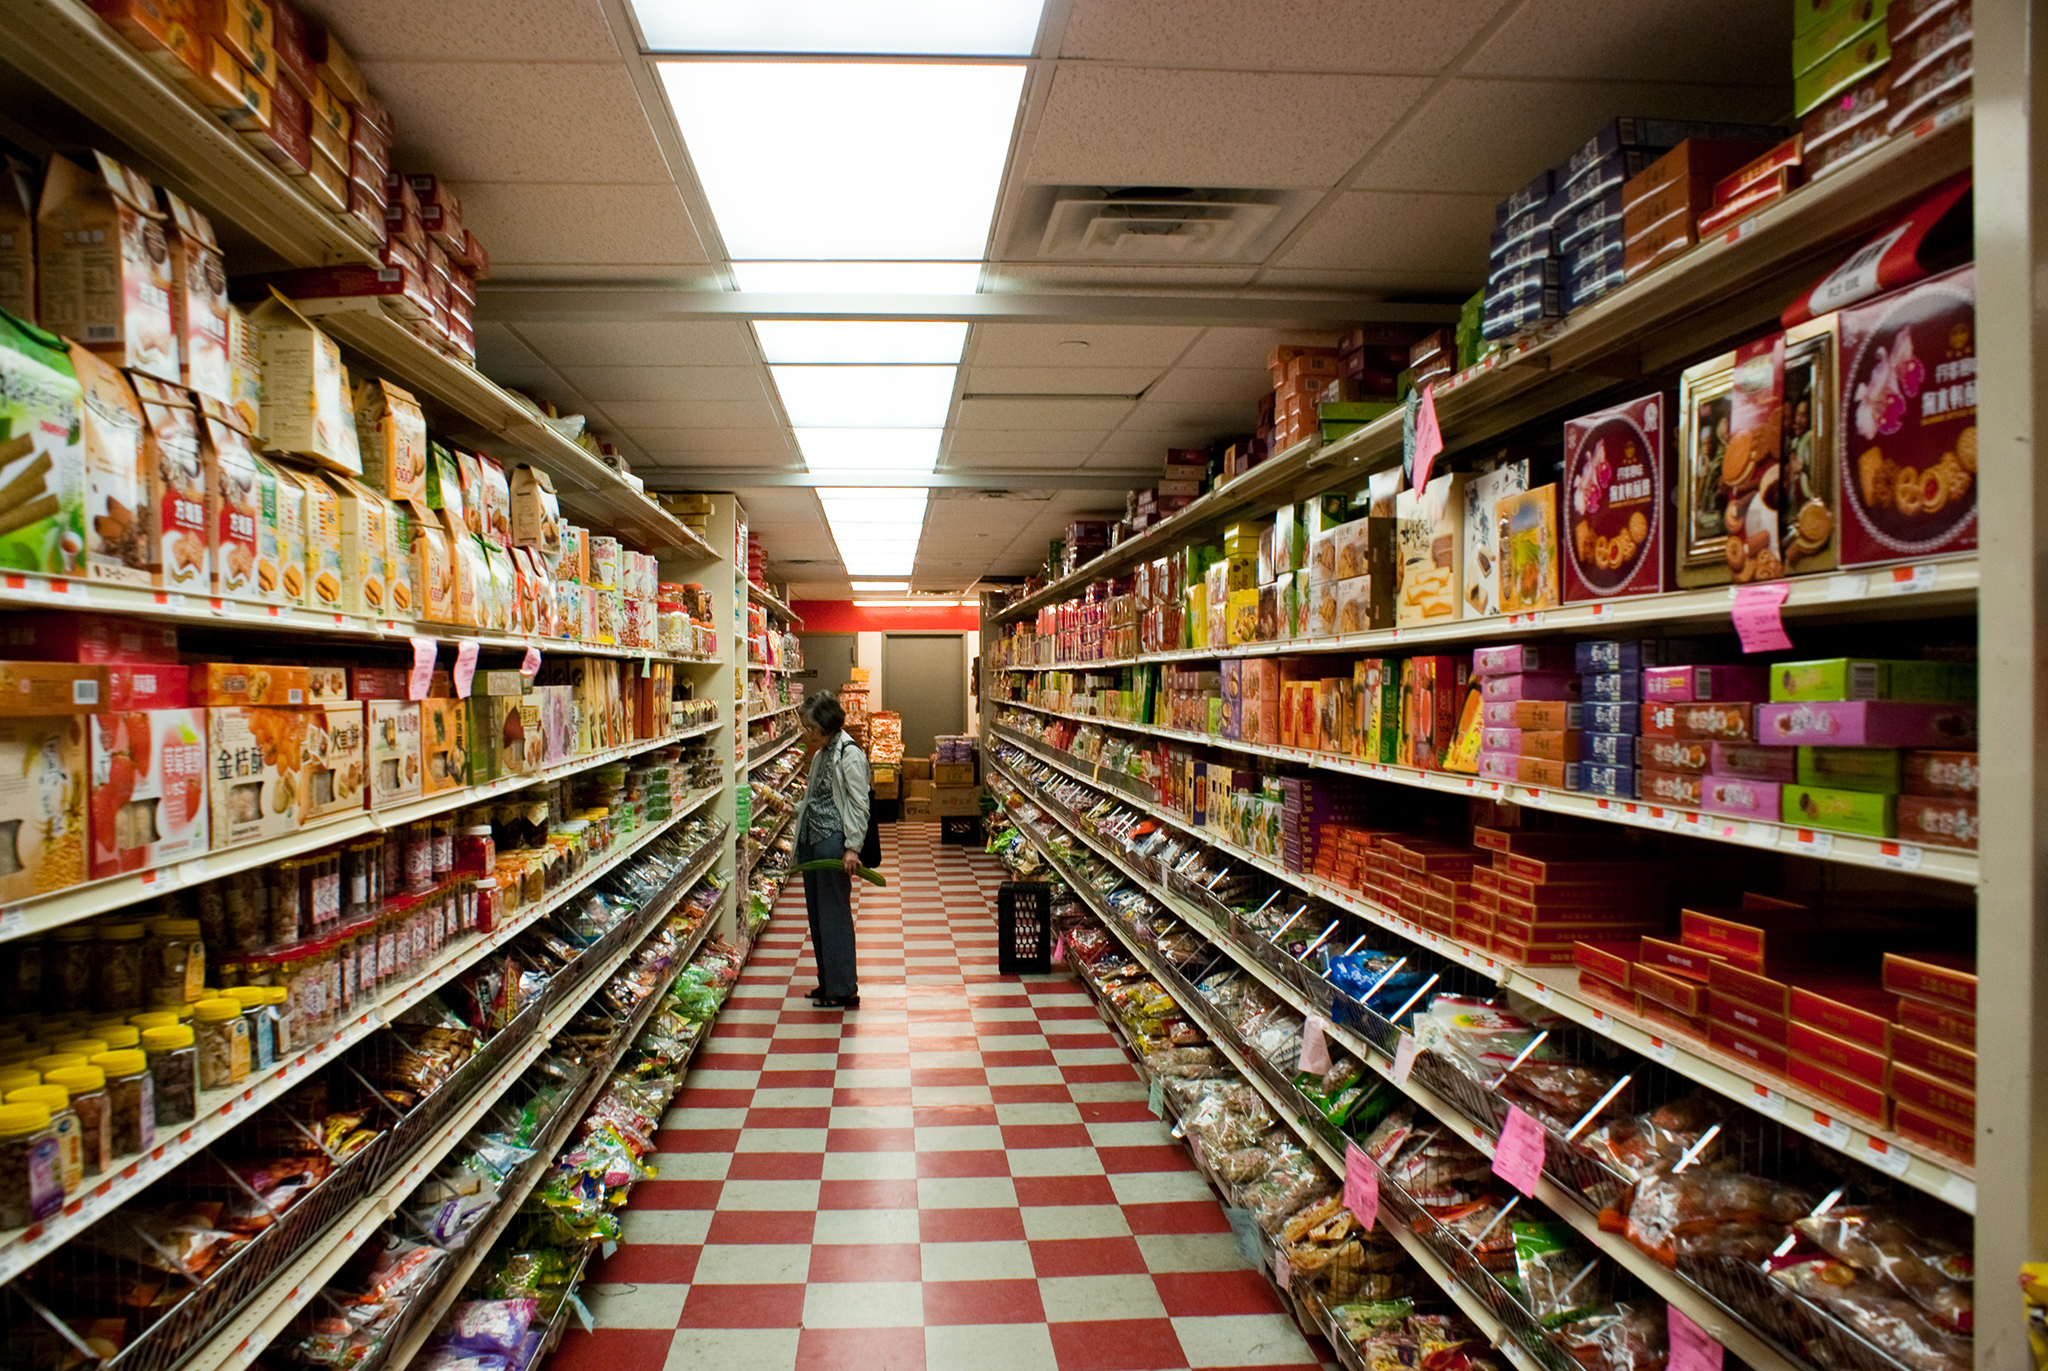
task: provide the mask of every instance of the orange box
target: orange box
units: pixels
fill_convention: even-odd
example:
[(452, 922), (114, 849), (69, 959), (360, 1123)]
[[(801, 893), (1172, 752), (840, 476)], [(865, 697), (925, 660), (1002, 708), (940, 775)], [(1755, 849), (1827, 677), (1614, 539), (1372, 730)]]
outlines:
[(1795, 1055), (1788, 1060), (1786, 1076), (1793, 1082), (1842, 1110), (1863, 1120), (1884, 1128), (1889, 1120), (1890, 1102), (1882, 1091), (1843, 1073)]
[(1783, 1045), (1742, 1031), (1720, 1020), (1709, 1020), (1709, 1041), (1716, 1048), (1750, 1062), (1764, 1070), (1779, 1075), (1787, 1074), (1788, 1054)]
[(1637, 994), (1636, 1013), (1649, 1023), (1672, 1033), (1701, 1040), (1710, 1039), (1712, 1025), (1703, 1017), (1682, 1014)]
[(1904, 1104), (1896, 1104), (1894, 1111), (1894, 1128), (1901, 1136), (1949, 1155), (1969, 1164), (1974, 1164), (1974, 1126), (1965, 1126), (1935, 1112), (1920, 1110)]
[(1803, 978), (1791, 986), (1788, 1017), (1882, 1054), (1889, 1051), (1890, 1037), (1885, 1011), (1892, 1007), (1890, 997), (1871, 984), (1844, 979), (1810, 980)]
[(1890, 1071), (1889, 1093), (1896, 1101), (1921, 1112), (1936, 1115), (1963, 1128), (1974, 1128), (1975, 1092), (1973, 1087), (1966, 1087), (1894, 1062)]
[(1638, 951), (1638, 963), (1705, 985), (1710, 981), (1712, 968), (1720, 959), (1715, 954), (1657, 937), (1644, 937)]
[(1977, 982), (1974, 958), (1949, 954), (1934, 953), (1911, 956), (1887, 952), (1883, 962), (1883, 986), (1886, 991), (1975, 1014)]
[(1582, 997), (1599, 1004), (1609, 1009), (1618, 1009), (1633, 1014), (1636, 1009), (1635, 997), (1632, 991), (1581, 972), (1579, 983), (1579, 992)]
[(1976, 1077), (1976, 1054), (1974, 1049), (1961, 1047), (1937, 1037), (1903, 1025), (1894, 1025), (1891, 1031), (1892, 1062), (1895, 1067), (1904, 1066), (1940, 1080), (1974, 1089)]
[(106, 667), (65, 663), (0, 661), (0, 717), (42, 717), (61, 714), (90, 714), (105, 708), (109, 687)]
[(265, 706), (275, 708), (301, 708), (311, 705), (309, 670), (304, 667), (294, 666), (205, 663), (192, 666), (189, 685), (192, 703), (210, 706)]
[(1574, 963), (1583, 972), (1617, 987), (1626, 989), (1631, 985), (1635, 944), (1618, 941), (1581, 940), (1575, 944)]
[(1976, 1037), (1976, 1016), (1908, 998), (1901, 998), (1897, 1005), (1897, 1023), (1958, 1046), (1974, 1048)]
[(199, 19), (198, 0), (90, 0), (93, 10), (165, 74), (180, 82), (196, 79), (205, 67), (207, 46)]
[(1708, 991), (1704, 983), (1671, 972), (1661, 967), (1640, 961), (1635, 965), (1630, 985), (1641, 997), (1692, 1018), (1706, 1017)]

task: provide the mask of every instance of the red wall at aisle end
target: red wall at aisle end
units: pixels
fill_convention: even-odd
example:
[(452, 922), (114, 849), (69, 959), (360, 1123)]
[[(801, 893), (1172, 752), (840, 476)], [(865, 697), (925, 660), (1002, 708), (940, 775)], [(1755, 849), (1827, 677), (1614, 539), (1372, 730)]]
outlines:
[(803, 632), (877, 632), (881, 631), (970, 632), (979, 629), (979, 613), (976, 607), (863, 607), (848, 601), (817, 601), (799, 600), (791, 602), (791, 609), (804, 620)]

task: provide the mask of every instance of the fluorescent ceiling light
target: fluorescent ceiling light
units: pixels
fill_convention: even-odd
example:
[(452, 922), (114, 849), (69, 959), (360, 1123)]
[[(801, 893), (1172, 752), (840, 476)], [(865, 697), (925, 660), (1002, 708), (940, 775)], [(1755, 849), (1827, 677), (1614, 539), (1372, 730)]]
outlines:
[(951, 366), (774, 366), (770, 369), (792, 427), (937, 428), (945, 425), (957, 369)]
[(855, 580), (850, 583), (853, 590), (857, 592), (907, 592), (910, 584), (907, 580)]
[(754, 323), (766, 362), (779, 364), (956, 364), (960, 358), (969, 326), (964, 322), (796, 321), (764, 320)]
[(818, 488), (816, 492), (829, 522), (837, 528), (844, 524), (845, 532), (859, 542), (862, 538), (862, 529), (910, 526), (922, 527), (929, 493), (922, 489), (874, 487), (843, 488)]
[[(731, 259), (978, 261), (983, 255), (1019, 104), (1025, 68), (1015, 64), (918, 64), (731, 61), (658, 64), (673, 110)], [(783, 9), (751, 6), (785, 24)]]
[(736, 261), (731, 264), (738, 290), (752, 293), (845, 295), (896, 294), (953, 295), (977, 293), (980, 280), (981, 262), (771, 261)]
[(1034, 48), (1042, 0), (860, 0), (784, 0), (778, 4), (707, 4), (700, 0), (632, 0), (648, 49), (658, 52), (745, 52), (1009, 56), (1027, 56)]
[(795, 437), (807, 467), (814, 472), (880, 471), (925, 474), (935, 471), (942, 429), (936, 428), (795, 428)]
[(979, 603), (975, 600), (952, 598), (887, 598), (883, 599), (854, 599), (853, 604), (858, 607), (924, 608), (948, 608), (973, 607)]

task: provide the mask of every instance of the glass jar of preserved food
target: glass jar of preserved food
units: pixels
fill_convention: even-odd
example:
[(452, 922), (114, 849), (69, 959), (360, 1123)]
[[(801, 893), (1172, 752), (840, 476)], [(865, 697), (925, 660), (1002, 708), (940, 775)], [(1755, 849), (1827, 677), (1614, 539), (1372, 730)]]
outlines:
[(143, 1044), (153, 1078), (157, 1121), (160, 1127), (176, 1127), (195, 1119), (199, 1084), (198, 1057), (194, 1030), (188, 1025), (148, 1029), (143, 1036)]
[(156, 921), (147, 944), (148, 968), (147, 1003), (154, 1005), (180, 1005), (196, 998), (206, 979), (205, 950), (199, 921), (189, 919), (162, 919)]
[(354, 918), (375, 912), (381, 902), (381, 857), (378, 850), (380, 843), (375, 839), (367, 839), (347, 844), (343, 854), (343, 917)]
[(89, 1066), (62, 1068), (51, 1072), (47, 1083), (64, 1087), (69, 1093), (70, 1108), (78, 1115), (80, 1127), (83, 1173), (87, 1179), (110, 1171), (113, 1154), (111, 1146), (111, 1125), (104, 1073), (99, 1067)]
[(428, 820), (416, 820), (406, 825), (402, 832), (404, 884), (404, 893), (415, 895), (423, 894), (432, 888), (433, 828)]
[(464, 828), (457, 836), (455, 846), (456, 870), (472, 876), (490, 875), (496, 863), (497, 855), (492, 826), (487, 823)]
[(0, 1229), (19, 1229), (57, 1212), (64, 1202), (57, 1141), (48, 1110), (40, 1104), (0, 1104)]
[(264, 987), (250, 986), (227, 987), (222, 998), (233, 999), (243, 1006), (243, 1021), (250, 1045), (250, 1071), (257, 1072), (268, 1070), (276, 1060), (275, 1040), (271, 1021), (263, 1012), (268, 1000)]
[(485, 875), (470, 883), (471, 906), (474, 914), (473, 928), (487, 935), (496, 928), (500, 917), (498, 883), (494, 877)]
[(432, 876), (437, 883), (446, 879), (454, 870), (454, 842), (455, 822), (452, 814), (444, 814), (431, 820), (433, 832)]
[(92, 1056), (111, 1049), (111, 1045), (106, 1039), (95, 1036), (76, 1036), (60, 1039), (52, 1044), (53, 1050), (58, 1053), (81, 1055), (89, 1060)]
[(195, 1006), (194, 1015), (201, 1084), (208, 1089), (226, 1088), (245, 1079), (249, 1071), (250, 1049), (242, 1005), (233, 998), (200, 1000)]
[(130, 1016), (127, 1023), (141, 1031), (157, 1027), (175, 1027), (183, 1021), (177, 1009), (164, 1009), (144, 1012)]
[(6, 1104), (40, 1104), (49, 1112), (51, 1127), (57, 1138), (59, 1179), (66, 1197), (76, 1196), (84, 1181), (82, 1125), (79, 1115), (69, 1104), (69, 1093), (62, 1085), (40, 1084), (8, 1092)]
[(275, 888), (271, 902), (272, 916), (262, 941), (245, 945), (244, 951), (260, 945), (290, 941), (314, 933), (311, 905), (314, 876), (312, 859), (306, 858), (287, 858), (275, 864)]
[(94, 987), (94, 929), (83, 925), (68, 925), (51, 930), (45, 947), (44, 1006), (53, 1014), (67, 1013), (91, 1003)]
[(156, 1126), (153, 1083), (145, 1053), (138, 1049), (125, 1049), (101, 1054), (91, 1062), (105, 1073), (109, 1097), (110, 1147), (116, 1157), (149, 1151), (155, 1146)]

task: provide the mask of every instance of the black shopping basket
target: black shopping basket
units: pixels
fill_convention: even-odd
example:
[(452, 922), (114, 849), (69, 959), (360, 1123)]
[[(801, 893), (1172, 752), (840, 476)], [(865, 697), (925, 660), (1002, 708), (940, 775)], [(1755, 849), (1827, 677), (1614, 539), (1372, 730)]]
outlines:
[(1004, 975), (1049, 974), (1051, 969), (1051, 886), (1043, 882), (1004, 882), (998, 889), (999, 972)]

